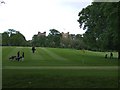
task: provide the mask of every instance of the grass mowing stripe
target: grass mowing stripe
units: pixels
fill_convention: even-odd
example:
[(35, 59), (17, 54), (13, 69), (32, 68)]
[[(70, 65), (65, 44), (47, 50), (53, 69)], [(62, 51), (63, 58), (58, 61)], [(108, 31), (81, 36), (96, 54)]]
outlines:
[[(8, 48), (10, 47), (2, 47), (4, 51), (2, 57), (3, 55), (3, 66), (88, 66), (86, 65), (91, 66), (114, 66), (119, 65), (116, 63), (118, 63), (117, 59), (105, 59), (103, 56), (102, 58), (100, 57), (94, 56), (94, 54), (90, 56), (88, 54), (92, 52), (87, 52), (87, 51), (85, 52), (86, 54), (83, 53), (79, 50), (80, 51), (68, 49), (52, 48), (44, 48), (48, 50), (48, 52), (44, 51), (42, 48), (38, 47), (36, 47), (37, 50), (36, 51), (33, 55), (31, 48), (32, 47), (17, 47), (19, 48), (13, 47)], [(17, 62), (19, 61), (11, 62), (9, 61), (7, 56), (6, 52), (10, 52), (12, 48), (13, 49), (15, 48), (16, 51), (15, 52), (11, 52), (12, 55), (16, 54), (16, 53), (18, 50), (26, 52), (25, 53), (25, 57), (24, 62)], [(57, 55), (57, 56), (52, 55), (52, 56), (48, 54), (53, 53)], [(61, 57), (66, 59), (68, 60), (57, 59)], [(101, 53), (103, 53), (102, 51)]]
[(17, 51), (16, 47), (12, 47), (8, 48), (3, 48), (2, 51), (2, 57), (5, 59), (9, 59), (7, 58), (13, 55), (17, 55)]
[[(115, 70), (38, 70), (40, 69), (35, 70), (25, 69), (17, 70), (13, 69), (9, 70), (5, 69), (6, 70), (3, 70), (4, 75), (3, 78), (3, 88), (23, 88), (27, 87), (36, 88), (56, 88), (54, 87), (59, 88), (65, 87), (72, 88), (90, 88), (94, 87), (103, 88), (110, 88), (117, 87), (118, 85), (117, 80), (118, 82), (117, 75), (117, 74)], [(28, 87), (30, 81), (31, 83), (30, 87), (29, 85)]]
[(26, 47), (22, 48), (22, 50), (23, 51), (25, 55), (24, 60), (27, 61), (27, 62), (32, 60), (32, 52), (30, 52), (31, 50), (29, 49), (31, 48)]
[(45, 48), (40, 48), (43, 50), (49, 55), (55, 59), (58, 60), (67, 60), (67, 59), (62, 57), (59, 55), (58, 55), (55, 53)]
[(45, 60), (45, 59), (42, 54), (40, 50), (38, 48), (35, 53), (31, 53), (31, 55), (33, 60)]
[[(2, 52), (4, 54), (2, 56), (3, 60), (9, 60), (9, 57), (12, 56), (17, 56), (17, 52), (20, 51), (20, 55), (22, 50), (23, 51), (22, 49), (24, 48), (20, 47), (22, 48), (18, 47), (11, 47), (9, 48), (4, 48)], [(5, 50), (8, 49), (10, 50)], [(6, 53), (7, 53), (7, 54), (6, 55)], [(3, 63), (4, 65), (4, 62)]]
[(90, 70), (88, 69), (95, 70), (118, 70), (118, 67), (116, 66), (29, 66), (31, 67), (25, 66), (27, 67), (23, 66), (22, 67), (20, 66), (4, 66), (3, 69), (77, 69)]

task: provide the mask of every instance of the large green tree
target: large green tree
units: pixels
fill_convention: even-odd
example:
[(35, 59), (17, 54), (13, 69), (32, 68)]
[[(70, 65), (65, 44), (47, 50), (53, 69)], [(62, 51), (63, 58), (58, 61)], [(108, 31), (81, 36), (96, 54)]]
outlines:
[(7, 32), (3, 32), (5, 33), (2, 33), (2, 45), (5, 46), (9, 45), (9, 36)]
[(50, 29), (50, 32), (47, 38), (48, 41), (50, 46), (53, 47), (60, 47), (60, 44), (61, 34), (58, 30), (54, 29)]
[(82, 28), (86, 30), (85, 35), (84, 33), (84, 37), (86, 44), (90, 47), (88, 48), (93, 48), (93, 47), (98, 49), (105, 50), (117, 50), (119, 52), (118, 54), (118, 58), (120, 58), (120, 49), (119, 39), (118, 32), (119, 34), (118, 25), (118, 13), (119, 15), (118, 10), (119, 12), (118, 7), (119, 3), (111, 2), (112, 3), (102, 2), (93, 2), (92, 5), (90, 5), (85, 8), (83, 8), (83, 10), (78, 14), (79, 18), (78, 22), (80, 23), (80, 28)]
[(20, 33), (20, 32), (13, 29), (7, 29), (9, 30), (3, 33), (2, 34), (2, 45), (6, 45), (19, 46), (26, 46), (27, 44), (27, 42), (23, 34)]
[(46, 46), (46, 36), (42, 35), (41, 36), (35, 35), (34, 35), (32, 39), (32, 45), (44, 47)]
[(10, 44), (13, 46), (25, 46), (27, 43), (25, 37), (19, 32), (15, 33), (17, 34), (11, 34), (10, 39)]

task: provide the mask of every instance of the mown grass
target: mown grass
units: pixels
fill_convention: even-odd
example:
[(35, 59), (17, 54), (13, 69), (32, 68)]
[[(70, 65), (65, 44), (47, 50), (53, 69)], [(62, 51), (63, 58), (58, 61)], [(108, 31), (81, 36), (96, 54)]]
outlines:
[[(86, 70), (78, 69), (32, 69), (4, 69), (5, 66), (27, 67), (38, 66), (36, 67), (43, 66), (116, 66), (118, 65), (117, 54), (118, 53), (114, 52), (114, 58), (112, 59), (105, 59), (104, 57), (105, 53), (110, 53), (108, 52), (99, 52), (87, 51), (70, 49), (52, 48), (42, 48), (38, 47), (34, 55), (31, 50), (31, 47), (3, 47), (2, 49), (2, 53), (3, 81), (3, 88), (117, 88), (118, 86), (118, 70), (116, 69), (111, 69), (106, 70), (102, 69), (94, 70), (96, 69), (84, 69)], [(24, 51), (25, 53), (25, 60), (22, 62), (14, 61), (10, 61), (9, 62), (8, 57), (12, 55), (17, 55), (15, 54), (19, 51)]]
[[(118, 85), (117, 76), (117, 72), (115, 70), (107, 71), (107, 72), (104, 70), (71, 70), (3, 70), (3, 74), (6, 74), (7, 72), (7, 75), (4, 75), (3, 78), (3, 87), (14, 88), (20, 87), (23, 88), (31, 88), (29, 87), (36, 88), (96, 88), (94, 87), (101, 88), (101, 87), (108, 88), (116, 88)], [(31, 84), (29, 83), (30, 81), (31, 83)]]
[[(117, 58), (116, 60), (117, 54), (115, 51), (114, 54), (114, 59), (108, 59), (110, 58), (106, 59), (104, 58), (105, 52), (100, 52), (86, 51), (70, 49), (51, 48), (37, 48), (37, 50), (35, 54), (32, 53), (31, 48), (27, 48), (23, 47), (25, 48), (20, 47), (18, 48), (14, 47), (6, 48), (8, 47), (4, 48), (3, 49), (3, 54), (2, 52), (3, 62), (3, 66), (19, 66), (17, 65), (23, 66), (21, 65), (26, 66), (67, 66), (65, 65), (71, 66), (69, 65), (74, 66), (104, 66), (116, 66), (118, 63)], [(17, 61), (11, 62), (8, 60), (8, 57), (12, 55), (16, 55), (18, 51), (24, 51), (25, 53), (25, 58), (24, 62), (22, 62), (18, 63)]]

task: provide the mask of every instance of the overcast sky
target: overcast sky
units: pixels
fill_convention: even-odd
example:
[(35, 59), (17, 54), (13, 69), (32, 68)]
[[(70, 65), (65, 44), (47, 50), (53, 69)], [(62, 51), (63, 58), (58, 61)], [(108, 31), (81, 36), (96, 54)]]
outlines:
[[(7, 3), (5, 4), (0, 4), (0, 33), (1, 33), (8, 30), (9, 29), (14, 29), (21, 32), (26, 38), (27, 40), (31, 40), (33, 35), (38, 33), (38, 31), (42, 32), (46, 31), (48, 35), (50, 29), (56, 29), (61, 32), (69, 32), (72, 34), (81, 34), (85, 32), (83, 30), (79, 28), (79, 23), (76, 21), (79, 19), (78, 14), (81, 10), (91, 4), (92, 0), (4, 0)], [(0, 0), (1, 2), (2, 0)]]

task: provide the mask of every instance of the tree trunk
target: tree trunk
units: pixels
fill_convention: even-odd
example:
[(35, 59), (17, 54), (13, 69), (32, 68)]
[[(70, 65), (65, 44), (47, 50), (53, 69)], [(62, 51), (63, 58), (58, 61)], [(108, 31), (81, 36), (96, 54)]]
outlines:
[(118, 51), (118, 59), (120, 59), (120, 51)]

